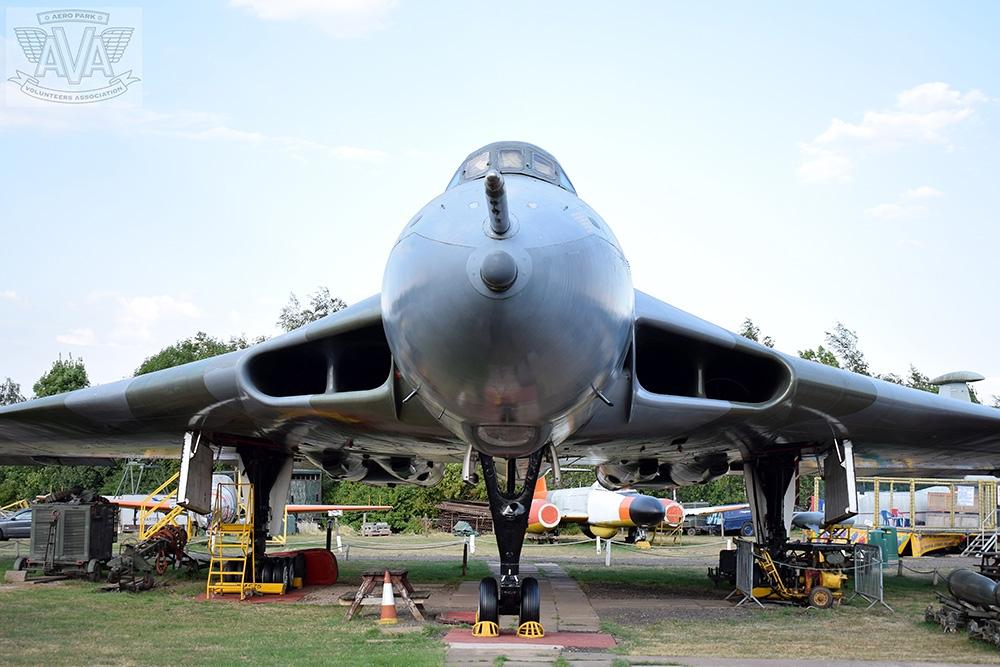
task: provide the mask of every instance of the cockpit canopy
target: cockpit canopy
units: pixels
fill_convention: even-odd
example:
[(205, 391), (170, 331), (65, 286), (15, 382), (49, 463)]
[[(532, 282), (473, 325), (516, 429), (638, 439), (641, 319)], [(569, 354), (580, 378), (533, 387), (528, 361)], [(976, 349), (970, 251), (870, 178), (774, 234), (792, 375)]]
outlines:
[(486, 177), (486, 173), (492, 169), (504, 174), (521, 174), (552, 183), (576, 194), (574, 187), (559, 164), (552, 155), (535, 145), (523, 142), (507, 141), (492, 143), (471, 153), (463, 162), (449, 184), (448, 189), (468, 181)]

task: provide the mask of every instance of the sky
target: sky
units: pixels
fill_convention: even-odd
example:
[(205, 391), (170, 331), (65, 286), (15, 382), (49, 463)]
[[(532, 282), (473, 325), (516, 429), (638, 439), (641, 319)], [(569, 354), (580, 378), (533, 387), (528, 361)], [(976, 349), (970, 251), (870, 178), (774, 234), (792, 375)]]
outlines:
[[(236, 0), (113, 5), (73, 2), (73, 8), (101, 8), (135, 31), (115, 74), (128, 65), (137, 81), (115, 99), (75, 105), (32, 100), (9, 78), (29, 67), (13, 29), (60, 5), (21, 3), (5, 12), (0, 93), (0, 379), (10, 376), (30, 397), (32, 385), (60, 354), (82, 358), (95, 384), (125, 378), (160, 348), (200, 331), (219, 337), (273, 335), (282, 304), (325, 286), (350, 304), (379, 292), (384, 265), (396, 236), (414, 213), (442, 191), (463, 157), (481, 145), (504, 138), (534, 142), (556, 155), (581, 195), (612, 226), (629, 260), (636, 288), (731, 330), (749, 316), (788, 353), (816, 346), (838, 320), (854, 330), (875, 373), (905, 373), (911, 363), (930, 376), (961, 369), (984, 373), (980, 395), (1000, 394), (997, 185), (1000, 162), (1000, 3), (783, 3), (425, 2), (378, 0)], [(47, 71), (43, 83), (58, 84), (58, 72)]]

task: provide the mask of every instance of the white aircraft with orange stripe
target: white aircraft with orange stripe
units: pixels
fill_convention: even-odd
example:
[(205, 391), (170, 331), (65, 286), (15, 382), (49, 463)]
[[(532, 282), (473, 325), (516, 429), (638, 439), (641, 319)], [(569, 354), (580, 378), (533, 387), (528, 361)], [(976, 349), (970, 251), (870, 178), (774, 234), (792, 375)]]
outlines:
[(573, 523), (581, 524), (584, 534), (593, 537), (611, 538), (624, 528), (630, 531), (656, 528), (662, 524), (671, 528), (679, 526), (684, 521), (684, 508), (674, 500), (651, 497), (631, 490), (609, 491), (596, 483), (592, 486), (548, 491), (544, 478), (539, 478), (536, 484), (529, 516), (528, 532), (538, 534), (554, 531), (560, 524)]

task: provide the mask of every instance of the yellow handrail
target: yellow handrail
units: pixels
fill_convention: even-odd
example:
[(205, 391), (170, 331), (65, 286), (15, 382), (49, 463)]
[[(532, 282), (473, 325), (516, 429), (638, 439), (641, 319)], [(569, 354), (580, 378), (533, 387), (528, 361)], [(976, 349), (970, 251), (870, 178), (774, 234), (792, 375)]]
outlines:
[(183, 512), (184, 508), (176, 504), (166, 512), (165, 516), (154, 523), (152, 527), (147, 528), (147, 521), (150, 515), (160, 512), (166, 508), (172, 496), (177, 494), (166, 494), (154, 503), (155, 496), (162, 493), (172, 484), (179, 479), (179, 472), (172, 476), (149, 494), (142, 500), (139, 515), (139, 539), (143, 540), (174, 520)]
[(10, 511), (23, 509), (27, 509), (30, 505), (27, 499), (22, 499), (0, 507), (0, 514)]

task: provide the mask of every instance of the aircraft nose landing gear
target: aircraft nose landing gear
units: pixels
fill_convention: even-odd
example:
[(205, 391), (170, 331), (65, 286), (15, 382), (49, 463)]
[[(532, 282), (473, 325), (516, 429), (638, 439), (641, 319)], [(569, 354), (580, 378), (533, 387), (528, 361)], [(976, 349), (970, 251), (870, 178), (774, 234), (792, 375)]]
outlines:
[(519, 578), (519, 560), (528, 523), (528, 510), (544, 452), (540, 450), (530, 456), (521, 489), (516, 490), (516, 459), (507, 459), (506, 491), (500, 491), (494, 459), (490, 456), (479, 454), (491, 511), (500, 559), (500, 583), (493, 577), (484, 578), (480, 583), (477, 617), (473, 632), (474, 636), (489, 637), (499, 635), (499, 615), (519, 615), (518, 635), (524, 637), (544, 637), (544, 631), (540, 623), (540, 593), (538, 581), (531, 577)]

